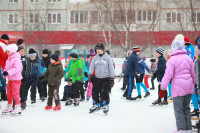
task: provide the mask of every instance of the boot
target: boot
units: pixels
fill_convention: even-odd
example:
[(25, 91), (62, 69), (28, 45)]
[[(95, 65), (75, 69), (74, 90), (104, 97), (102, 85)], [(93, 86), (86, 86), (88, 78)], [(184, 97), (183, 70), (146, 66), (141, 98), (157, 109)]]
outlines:
[(27, 107), (26, 102), (26, 101), (22, 102), (21, 103), (21, 108), (22, 110), (26, 109), (26, 105)]
[(31, 104), (37, 103), (36, 102), (36, 100), (31, 100)]
[(65, 104), (66, 106), (71, 105), (72, 105), (72, 100), (70, 99), (68, 100), (67, 100)]
[(45, 106), (45, 110), (51, 110), (52, 109), (52, 105), (48, 106)]
[(161, 100), (157, 99), (159, 100), (157, 100), (152, 103), (154, 105), (162, 103), (161, 102)]
[(12, 111), (13, 110), (12, 105), (13, 104), (8, 104), (6, 109), (3, 110), (3, 113), (8, 113)]
[(90, 99), (90, 97), (87, 97), (86, 100), (89, 101)]
[(20, 104), (16, 104), (14, 110), (10, 113), (13, 114), (21, 114), (21, 105)]
[(79, 106), (79, 101), (76, 97), (74, 101), (74, 106)]
[(101, 103), (97, 103), (93, 104), (94, 105), (90, 108), (90, 112), (88, 113), (92, 113), (96, 111), (99, 111), (101, 107), (100, 104)]
[(103, 103), (103, 111), (106, 115), (109, 111), (109, 107), (107, 103), (106, 102), (105, 100)]
[(46, 99), (42, 96), (41, 98), (40, 96), (41, 101), (44, 102), (45, 100)]
[(144, 96), (145, 99), (147, 97), (151, 95), (150, 94), (148, 91)]
[(137, 100), (138, 98), (141, 99), (142, 98), (141, 95), (139, 95), (137, 96), (129, 99), (132, 100)]
[(55, 111), (61, 110), (61, 105), (60, 104), (56, 106), (52, 109)]
[(168, 101), (164, 101), (160, 103), (158, 104), (160, 105), (168, 105)]
[(197, 109), (193, 109), (195, 110), (191, 112), (191, 117), (198, 117), (199, 119), (199, 110)]

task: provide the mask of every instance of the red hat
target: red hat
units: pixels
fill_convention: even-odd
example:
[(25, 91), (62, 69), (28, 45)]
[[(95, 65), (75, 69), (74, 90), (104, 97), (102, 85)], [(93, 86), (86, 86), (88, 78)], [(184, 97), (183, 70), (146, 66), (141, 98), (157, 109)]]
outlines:
[(184, 37), (185, 44), (189, 44), (190, 42), (190, 41), (189, 37), (185, 36)]
[(140, 52), (142, 50), (138, 47), (133, 47), (133, 52)]

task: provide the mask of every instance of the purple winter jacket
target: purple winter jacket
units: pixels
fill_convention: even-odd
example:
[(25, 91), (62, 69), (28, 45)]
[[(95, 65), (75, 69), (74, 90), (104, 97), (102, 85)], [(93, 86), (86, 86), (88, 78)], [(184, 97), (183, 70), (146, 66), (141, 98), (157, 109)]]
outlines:
[(185, 50), (186, 49), (182, 50), (173, 51), (170, 58), (167, 63), (167, 68), (166, 68), (164, 76), (161, 83), (161, 88), (162, 90), (166, 90), (169, 83), (172, 78), (172, 87), (171, 91), (172, 93), (172, 97), (184, 96), (190, 94), (194, 94), (194, 88), (196, 83), (196, 79), (194, 66), (193, 62), (190, 57), (186, 54), (188, 52)]

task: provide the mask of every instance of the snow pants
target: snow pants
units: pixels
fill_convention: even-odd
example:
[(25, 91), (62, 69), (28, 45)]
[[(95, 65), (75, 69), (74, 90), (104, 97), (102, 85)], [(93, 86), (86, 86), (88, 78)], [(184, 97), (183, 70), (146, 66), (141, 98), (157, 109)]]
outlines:
[(195, 92), (192, 96), (192, 101), (194, 108), (194, 109), (199, 110), (198, 99), (196, 92), (196, 88), (195, 87)]
[(21, 100), (20, 101), (21, 103), (26, 101), (26, 86), (27, 78), (26, 80), (25, 78), (21, 80), (20, 92), (20, 96)]
[(138, 94), (139, 95), (141, 95), (141, 89), (140, 86), (141, 88), (142, 86), (146, 93), (149, 92), (147, 88), (143, 82), (144, 77), (144, 73), (142, 74), (137, 74), (136, 77), (136, 86)]
[(36, 77), (30, 77), (27, 79), (26, 88), (26, 99), (27, 101), (28, 92), (31, 86), (31, 100), (36, 100), (36, 88), (38, 80), (38, 78)]
[(126, 96), (127, 100), (128, 99), (131, 97), (134, 83), (134, 77), (130, 76), (127, 76), (128, 80), (128, 85), (125, 91), (123, 96)]
[(148, 84), (149, 75), (146, 75), (144, 78), (144, 83), (147, 88), (149, 88), (149, 82)]
[(177, 131), (182, 130), (192, 130), (191, 117), (190, 108), (190, 104), (191, 96), (189, 93), (189, 95), (177, 97), (174, 97), (173, 100), (174, 112), (176, 120)]
[(15, 100), (15, 104), (20, 104), (20, 90), (21, 80), (16, 80), (18, 81), (8, 81), (7, 90), (7, 94), (8, 104), (12, 104), (12, 100), (14, 99)]
[(89, 82), (88, 87), (87, 94), (86, 98), (87, 97), (91, 98), (93, 85), (92, 82)]
[(55, 100), (55, 104), (56, 106), (60, 104), (59, 91), (59, 86), (55, 86), (49, 85), (48, 95), (48, 99), (47, 104), (49, 106), (53, 104), (53, 97)]

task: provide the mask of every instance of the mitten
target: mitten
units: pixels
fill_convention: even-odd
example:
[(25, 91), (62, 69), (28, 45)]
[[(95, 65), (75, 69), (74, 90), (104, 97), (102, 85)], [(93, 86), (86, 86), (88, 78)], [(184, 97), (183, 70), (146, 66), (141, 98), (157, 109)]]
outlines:
[(84, 72), (84, 76), (87, 77), (88, 77), (88, 76), (87, 72)]
[(165, 90), (160, 90), (159, 94), (160, 98), (163, 98), (165, 93)]
[(6, 72), (5, 70), (3, 73), (4, 76), (7, 76), (8, 74), (7, 70)]

